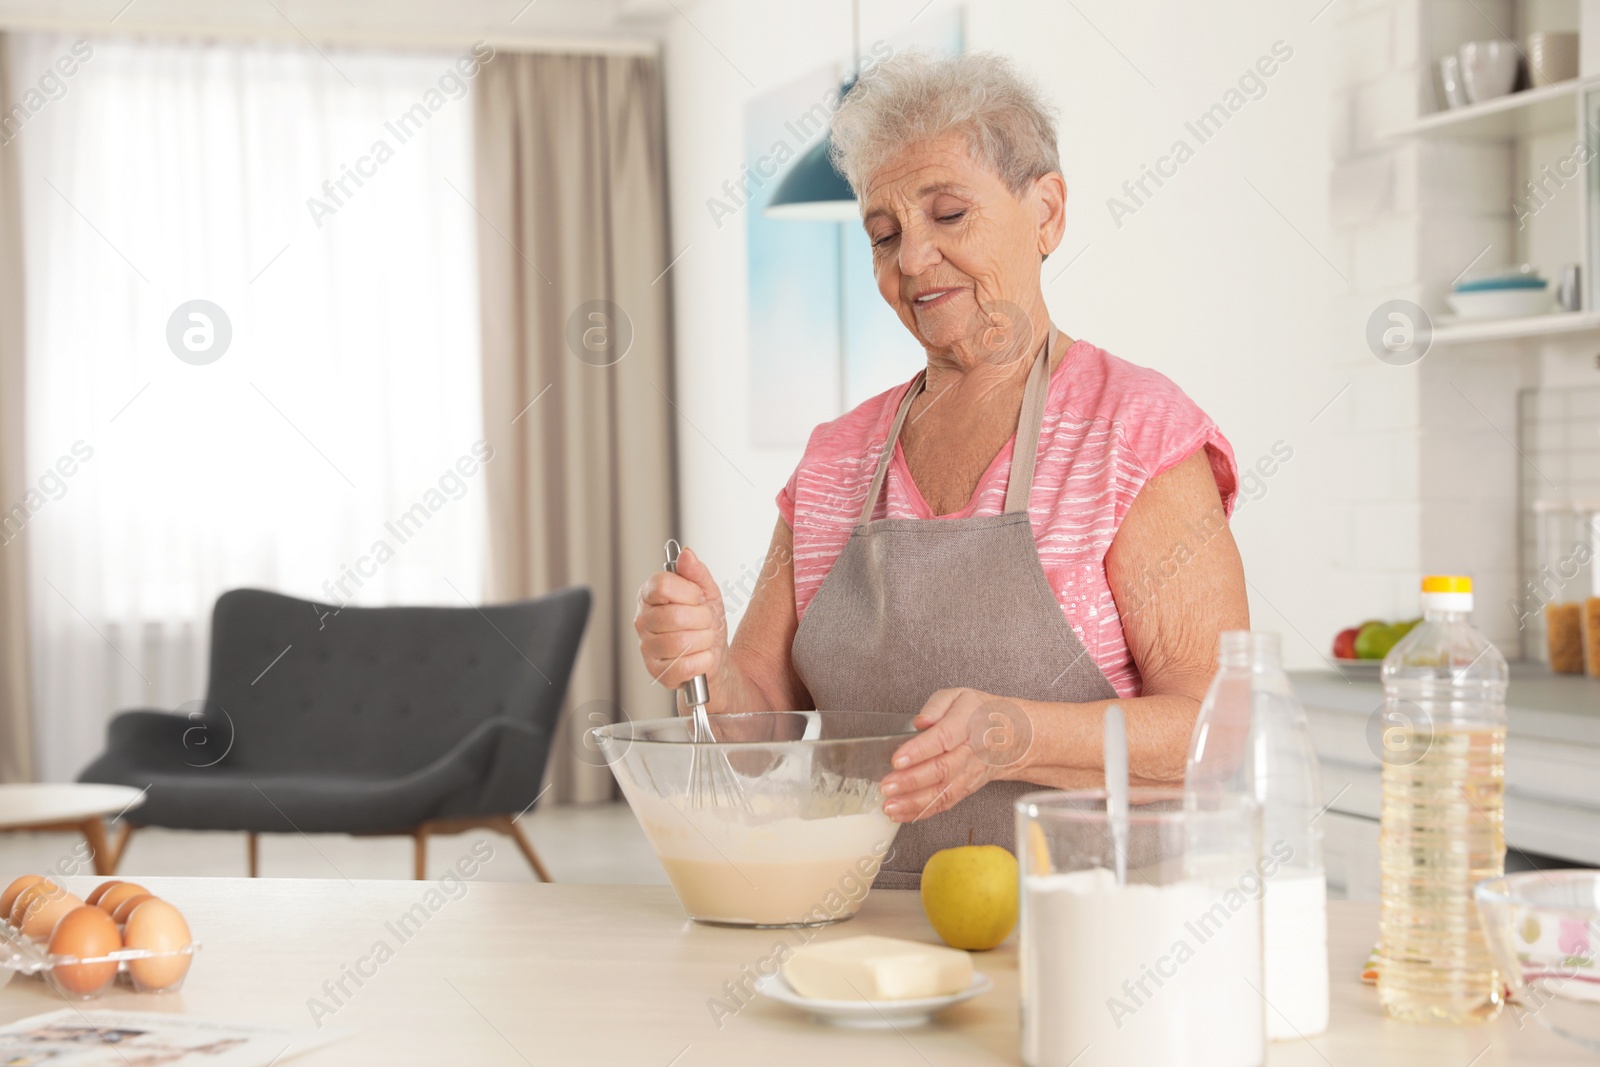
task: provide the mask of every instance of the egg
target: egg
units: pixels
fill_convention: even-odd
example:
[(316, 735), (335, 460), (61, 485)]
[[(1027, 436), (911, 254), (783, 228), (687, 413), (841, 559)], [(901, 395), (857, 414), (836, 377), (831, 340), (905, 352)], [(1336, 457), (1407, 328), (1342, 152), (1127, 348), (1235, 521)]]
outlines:
[(87, 904), (97, 906), (102, 896), (111, 888), (118, 885), (125, 884), (120, 880), (113, 879), (103, 882), (94, 889), (85, 899)]
[(0, 896), (0, 921), (8, 921), (13, 906), (17, 898), (24, 889), (44, 881), (42, 876), (27, 874), (19, 877), (10, 883)]
[[(106, 956), (123, 948), (122, 939), (113, 920), (98, 908), (84, 904), (72, 909), (60, 918), (49, 940), (49, 952), (53, 955), (90, 959)], [(51, 972), (53, 981), (66, 992), (87, 996), (97, 992), (114, 979), (118, 968), (116, 959), (103, 962), (56, 965)]]
[(60, 889), (58, 893), (41, 895), (30, 904), (21, 924), (20, 929), (24, 936), (42, 942), (49, 939), (58, 921), (76, 907), (84, 906), (82, 900)]
[(130, 882), (121, 882), (113, 886), (107, 888), (96, 903), (100, 909), (110, 915), (114, 914), (118, 906), (130, 897), (150, 893), (146, 888)]
[(126, 898), (116, 909), (111, 917), (116, 925), (121, 925), (126, 923), (128, 917), (137, 905), (147, 900), (158, 899), (150, 894), (144, 893)]
[(14, 927), (20, 928), (27, 909), (37, 898), (53, 891), (66, 892), (60, 887), (45, 879), (41, 880), (25, 887), (18, 893), (7, 916), (7, 921)]
[[(192, 943), (188, 925), (177, 908), (163, 900), (151, 899), (140, 903), (128, 917), (124, 930), (125, 948), (169, 953), (185, 949)], [(129, 960), (129, 970), (137, 988), (144, 990), (163, 990), (176, 986), (184, 977), (191, 963), (192, 955), (185, 953), (154, 958)]]

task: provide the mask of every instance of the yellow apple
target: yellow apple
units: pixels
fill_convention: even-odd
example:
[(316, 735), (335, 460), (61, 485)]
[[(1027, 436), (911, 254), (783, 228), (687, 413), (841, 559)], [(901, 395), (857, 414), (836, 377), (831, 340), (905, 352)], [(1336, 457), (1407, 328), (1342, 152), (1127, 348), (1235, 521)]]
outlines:
[(966, 950), (988, 950), (1003, 942), (1017, 923), (1019, 900), (1018, 864), (1011, 852), (993, 844), (945, 849), (934, 854), (926, 863), (921, 878), (921, 898), (926, 916), (937, 933), (951, 947)]

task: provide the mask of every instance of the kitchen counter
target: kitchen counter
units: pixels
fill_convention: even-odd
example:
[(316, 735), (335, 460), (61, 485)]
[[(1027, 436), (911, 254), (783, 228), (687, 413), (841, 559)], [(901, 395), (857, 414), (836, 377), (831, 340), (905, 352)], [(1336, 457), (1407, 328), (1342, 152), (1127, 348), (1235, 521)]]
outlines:
[[(1530, 854), (1553, 857), (1573, 865), (1600, 865), (1600, 679), (1551, 673), (1539, 664), (1513, 663), (1507, 698), (1506, 798), (1505, 831), (1510, 869), (1527, 868)], [(1306, 708), (1322, 769), (1323, 802), (1331, 806), (1323, 824), (1330, 889), (1354, 899), (1376, 899), (1378, 873), (1377, 842), (1381, 784), (1381, 739), (1377, 715), (1385, 702), (1378, 674), (1345, 668), (1338, 671), (1290, 671), (1290, 678)]]
[[(1600, 678), (1575, 675), (1556, 675), (1540, 664), (1518, 662), (1511, 664), (1507, 698), (1508, 734), (1600, 747)], [(1376, 671), (1343, 668), (1337, 671), (1290, 671), (1291, 679), (1304, 704), (1370, 716), (1383, 702), (1383, 690)]]
[[(707, 1004), (782, 943), (796, 944), (797, 931), (708, 928), (687, 921), (668, 887), (509, 883), (457, 884), (454, 899), (427, 896), (439, 883), (384, 881), (148, 878), (140, 883), (183, 908), (203, 948), (181, 993), (138, 996), (121, 988), (89, 1005), (111, 1009), (179, 1012), (217, 1019), (311, 1027), (314, 997), (332, 1009), (325, 1025), (358, 1028), (356, 1035), (293, 1060), (294, 1065), (501, 1064), (635, 1064), (644, 1067), (871, 1063), (927, 1066), (1019, 1063), (1015, 940), (975, 959), (979, 970), (995, 979), (995, 991), (943, 1013), (931, 1027), (867, 1032), (816, 1025), (789, 1007), (756, 997), (718, 1023)], [(1330, 904), (1332, 1023), (1328, 1034), (1271, 1046), (1272, 1067), (1397, 1063), (1490, 1067), (1507, 1064), (1592, 1065), (1594, 1058), (1530, 1022), (1520, 1029), (1509, 1012), (1490, 1025), (1461, 1029), (1422, 1028), (1386, 1021), (1357, 974), (1375, 935), (1376, 908), (1366, 903)], [(916, 892), (875, 891), (855, 920), (818, 932), (823, 939), (870, 933), (932, 941)], [(64, 1002), (42, 982), (17, 979), (0, 990), (0, 1024), (59, 1009)], [(371, 973), (336, 1006), (324, 987), (373, 952), (381, 940), (393, 953), (385, 962), (360, 968)], [(391, 925), (419, 905), (426, 915), (403, 941)], [(68, 886), (82, 895), (97, 880), (77, 877)]]

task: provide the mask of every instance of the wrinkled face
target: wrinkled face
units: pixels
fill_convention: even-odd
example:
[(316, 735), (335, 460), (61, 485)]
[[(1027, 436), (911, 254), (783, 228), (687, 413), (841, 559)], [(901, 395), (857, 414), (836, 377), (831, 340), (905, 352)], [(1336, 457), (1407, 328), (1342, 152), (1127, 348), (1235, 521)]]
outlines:
[(962, 134), (954, 133), (910, 145), (874, 170), (865, 180), (862, 198), (863, 223), (873, 249), (874, 271), (880, 293), (924, 347), (943, 349), (970, 344), (989, 327), (996, 312), (1011, 318), (1041, 305), (1041, 256), (1053, 250), (1060, 237), (1060, 203), (1051, 204), (1039, 181), (1019, 198), (987, 167), (972, 157)]

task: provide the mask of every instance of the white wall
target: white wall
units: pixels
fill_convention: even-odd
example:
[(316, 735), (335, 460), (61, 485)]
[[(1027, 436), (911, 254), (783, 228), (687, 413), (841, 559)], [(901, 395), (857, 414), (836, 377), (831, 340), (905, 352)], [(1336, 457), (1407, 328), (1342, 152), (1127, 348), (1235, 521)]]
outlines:
[(1524, 387), (1593, 383), (1593, 335), (1436, 346), (1416, 365), (1399, 369), (1375, 362), (1354, 337), (1376, 304), (1393, 297), (1412, 298), (1436, 315), (1445, 309), (1442, 295), (1462, 272), (1531, 261), (1558, 278), (1562, 264), (1583, 258), (1577, 218), (1582, 182), (1572, 182), (1519, 230), (1511, 208), (1526, 178), (1574, 151), (1575, 127), (1528, 137), (1524, 141), (1394, 138), (1383, 133), (1440, 107), (1432, 91), (1434, 63), (1466, 41), (1577, 25), (1578, 9), (1570, 0), (1544, 0), (1517, 5), (1507, 0), (1372, 0), (1334, 10), (1339, 32), (1334, 98), (1342, 120), (1334, 148), (1333, 220), (1340, 242), (1350, 250), (1352, 288), (1339, 304), (1339, 355), (1373, 404), (1353, 407), (1353, 420), (1341, 428), (1359, 476), (1346, 469), (1329, 485), (1343, 526), (1340, 573), (1365, 601), (1409, 605), (1419, 573), (1472, 573), (1478, 598), (1474, 622), (1510, 656), (1537, 654), (1537, 629), (1522, 630), (1517, 611), (1538, 606), (1520, 593), (1519, 532), (1520, 485), (1530, 483), (1533, 496), (1561, 494), (1518, 450), (1517, 391)]
[[(1382, 581), (1355, 594), (1337, 564), (1344, 530), (1325, 490), (1329, 479), (1351, 460), (1342, 421), (1364, 398), (1333, 354), (1333, 302), (1345, 289), (1349, 252), (1329, 231), (1330, 94), (1336, 21), (1330, 13), (1312, 21), (1317, 5), (1250, 0), (1195, 6), (1156, 2), (1013, 0), (967, 7), (967, 46), (1009, 54), (1037, 79), (1060, 111), (1061, 149), (1070, 192), (1068, 230), (1061, 249), (1045, 266), (1047, 280), (1082, 253), (1046, 290), (1056, 322), (1067, 332), (1169, 375), (1221, 424), (1244, 467), (1284, 442), (1295, 451), (1233, 522), (1246, 561), (1255, 626), (1282, 631), (1292, 665), (1318, 664), (1336, 629), (1371, 616), (1409, 611)], [(743, 228), (734, 221), (716, 229), (704, 202), (738, 171), (744, 101), (849, 51), (849, 4), (840, 0), (784, 5), (705, 0), (670, 22), (665, 47), (674, 253), (689, 247), (671, 274), (676, 296), (684, 538), (702, 552), (724, 584), (758, 567), (777, 515), (771, 499), (798, 461), (798, 449), (754, 449), (749, 432)], [(1265, 82), (1264, 96), (1248, 101), (1203, 145), (1184, 127), (1225, 95), (1280, 40), (1292, 53)], [(1106, 203), (1182, 137), (1196, 150), (1174, 176), (1117, 226)], [(922, 8), (922, 0), (866, 3), (863, 40), (896, 34)]]

